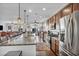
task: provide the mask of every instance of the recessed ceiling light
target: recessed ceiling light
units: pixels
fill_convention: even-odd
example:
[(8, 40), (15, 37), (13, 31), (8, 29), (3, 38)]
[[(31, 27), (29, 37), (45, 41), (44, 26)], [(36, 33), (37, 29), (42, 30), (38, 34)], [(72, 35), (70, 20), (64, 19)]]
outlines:
[(32, 11), (30, 8), (29, 10), (30, 14)]
[(43, 11), (47, 10), (45, 9), (47, 8), (42, 8)]

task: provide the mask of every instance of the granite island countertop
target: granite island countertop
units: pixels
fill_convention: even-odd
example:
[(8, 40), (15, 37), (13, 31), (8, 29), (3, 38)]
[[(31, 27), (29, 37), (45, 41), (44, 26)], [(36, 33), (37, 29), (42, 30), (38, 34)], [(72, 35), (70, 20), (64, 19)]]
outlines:
[(13, 38), (11, 38), (8, 40), (4, 42), (0, 43), (0, 46), (16, 46), (29, 45), (36, 45), (36, 38), (35, 40), (34, 36), (32, 36), (24, 37), (24, 34), (17, 36)]

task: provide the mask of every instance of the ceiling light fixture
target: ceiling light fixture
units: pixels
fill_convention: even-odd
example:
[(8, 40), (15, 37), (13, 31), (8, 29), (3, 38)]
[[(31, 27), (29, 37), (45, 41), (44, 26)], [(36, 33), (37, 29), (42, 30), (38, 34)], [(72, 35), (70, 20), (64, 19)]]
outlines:
[(45, 9), (47, 8), (42, 8), (43, 11), (47, 10)]
[(31, 11), (33, 10), (29, 9), (29, 13), (33, 12)]
[(17, 23), (19, 23), (19, 25), (21, 21), (20, 12), (20, 2), (18, 5), (18, 14)]

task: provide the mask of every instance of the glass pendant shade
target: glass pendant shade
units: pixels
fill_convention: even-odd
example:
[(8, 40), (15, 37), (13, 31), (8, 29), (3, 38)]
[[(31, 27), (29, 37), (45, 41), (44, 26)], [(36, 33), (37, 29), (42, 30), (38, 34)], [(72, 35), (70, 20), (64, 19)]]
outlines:
[(20, 24), (21, 24), (21, 17), (18, 17), (17, 19), (17, 23)]
[(18, 25), (22, 24), (22, 20), (20, 16), (20, 2), (18, 5), (19, 9), (18, 7), (19, 10), (18, 11), (19, 15), (17, 19), (17, 24), (20, 24)]

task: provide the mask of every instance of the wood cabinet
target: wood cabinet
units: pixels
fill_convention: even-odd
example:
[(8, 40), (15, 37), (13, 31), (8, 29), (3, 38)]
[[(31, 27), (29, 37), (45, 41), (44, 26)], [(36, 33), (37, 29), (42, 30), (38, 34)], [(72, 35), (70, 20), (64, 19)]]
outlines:
[(61, 15), (63, 13), (60, 12), (56, 14), (56, 24), (59, 24), (59, 19), (60, 21)]
[(16, 33), (14, 32), (0, 32), (0, 35), (1, 37), (13, 35)]
[[(58, 22), (59, 18), (61, 18), (65, 16), (69, 15), (75, 11), (79, 11), (79, 3), (71, 3), (69, 4), (65, 7), (62, 9), (57, 13), (48, 19), (49, 20), (49, 24), (52, 23), (50, 24), (56, 23), (54, 22), (55, 18), (56, 18), (56, 22), (57, 24), (59, 21)], [(56, 17), (55, 17), (55, 16), (56, 16)]]
[(59, 54), (59, 42), (58, 38), (54, 37), (52, 38), (51, 39), (51, 46), (50, 46), (52, 51), (53, 51), (54, 54), (58, 56)]
[(55, 49), (56, 47), (55, 51), (56, 55), (59, 55), (59, 40), (55, 40)]
[[(79, 3), (71, 3), (69, 4), (65, 7), (59, 11), (59, 12), (52, 16), (49, 20), (51, 22), (48, 22), (54, 26), (53, 24), (57, 23), (55, 24), (58, 25), (59, 25), (60, 18), (64, 17), (65, 16), (69, 15), (74, 12), (77, 11), (79, 11)], [(53, 38), (51, 42), (51, 48), (56, 55), (60, 54), (59, 53), (59, 41)]]
[(79, 3), (74, 3), (73, 6), (73, 11), (79, 11)]
[(52, 16), (52, 22), (53, 24), (57, 21), (56, 20), (55, 16)]
[(52, 18), (51, 25), (51, 27), (54, 27), (54, 25), (56, 22), (55, 16), (50, 17)]
[(55, 39), (51, 39), (51, 46), (50, 46), (52, 51), (55, 53)]
[(73, 4), (70, 4), (61, 10), (62, 12), (62, 17), (63, 17), (72, 13), (73, 11)]

